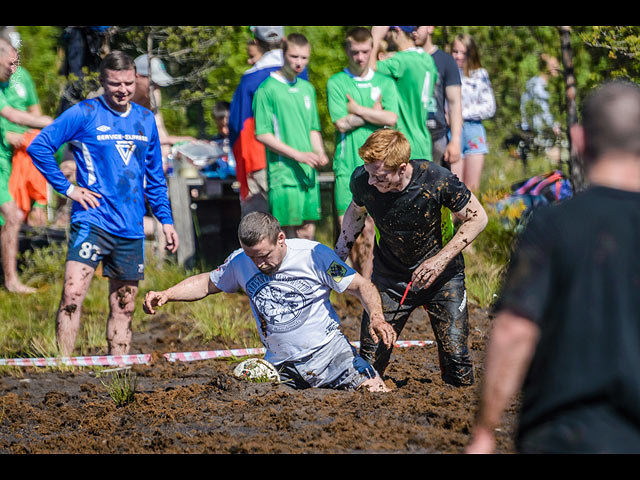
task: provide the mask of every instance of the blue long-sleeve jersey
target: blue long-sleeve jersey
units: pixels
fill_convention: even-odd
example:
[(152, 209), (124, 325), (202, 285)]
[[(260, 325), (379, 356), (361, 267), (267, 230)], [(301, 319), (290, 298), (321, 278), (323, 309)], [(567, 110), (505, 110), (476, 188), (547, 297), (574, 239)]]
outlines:
[(34, 164), (56, 191), (66, 194), (71, 184), (61, 172), (53, 155), (63, 143), (69, 143), (77, 166), (76, 181), (78, 185), (101, 194), (99, 207), (86, 210), (77, 202), (73, 202), (71, 222), (88, 222), (114, 235), (129, 238), (144, 238), (143, 218), (146, 211), (145, 196), (148, 200), (153, 213), (162, 224), (173, 224), (166, 182), (162, 167), (161, 148), (155, 118), (151, 111), (133, 102), (129, 111), (123, 114), (109, 108), (102, 96), (83, 101), (66, 110), (34, 139), (27, 150)]

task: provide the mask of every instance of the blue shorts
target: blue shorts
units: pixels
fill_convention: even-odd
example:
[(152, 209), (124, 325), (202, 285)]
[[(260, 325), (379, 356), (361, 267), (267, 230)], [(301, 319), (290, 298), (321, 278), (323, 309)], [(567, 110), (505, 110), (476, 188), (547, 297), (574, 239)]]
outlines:
[(297, 389), (314, 388), (328, 388), (342, 390), (355, 390), (363, 383), (369, 379), (375, 378), (376, 373), (372, 366), (359, 355), (356, 350), (342, 333), (338, 333), (331, 341), (307, 357), (296, 361), (285, 362), (276, 366), (283, 381), (287, 384)]
[(481, 121), (464, 121), (461, 136), (461, 153), (463, 157), (467, 155), (476, 154), (486, 154), (489, 152), (488, 147), (486, 131)]
[(75, 223), (71, 225), (67, 257), (67, 261), (71, 260), (85, 264), (95, 269), (101, 261), (103, 268), (103, 276), (128, 281), (136, 281), (144, 279), (144, 238), (133, 239), (115, 236), (93, 225), (86, 223)]

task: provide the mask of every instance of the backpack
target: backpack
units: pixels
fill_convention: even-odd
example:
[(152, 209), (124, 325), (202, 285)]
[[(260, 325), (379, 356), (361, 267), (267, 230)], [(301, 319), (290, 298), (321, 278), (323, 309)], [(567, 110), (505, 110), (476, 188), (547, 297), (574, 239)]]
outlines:
[(544, 205), (556, 203), (571, 197), (573, 194), (573, 190), (570, 180), (560, 171), (556, 170), (543, 174), (534, 176), (522, 181), (516, 183), (511, 186), (512, 193), (505, 198), (496, 203), (496, 210), (499, 212), (511, 206), (518, 204), (522, 206), (522, 211), (520, 215), (520, 222), (523, 222), (534, 209)]

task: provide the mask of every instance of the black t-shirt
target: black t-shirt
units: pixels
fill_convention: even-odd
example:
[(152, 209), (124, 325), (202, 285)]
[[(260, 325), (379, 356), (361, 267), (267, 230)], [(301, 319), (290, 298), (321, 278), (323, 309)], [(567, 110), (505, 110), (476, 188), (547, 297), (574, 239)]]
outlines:
[[(465, 185), (451, 172), (430, 161), (422, 160), (412, 160), (413, 171), (410, 183), (403, 191), (382, 193), (368, 183), (369, 176), (363, 166), (357, 167), (352, 175), (350, 184), (354, 202), (359, 206), (364, 206), (375, 222), (379, 235), (379, 239), (374, 248), (374, 273), (386, 276), (390, 279), (406, 282), (410, 280), (413, 270), (421, 263), (442, 249), (441, 207), (445, 206), (454, 212), (460, 211), (469, 201), (471, 194)], [(443, 274), (454, 274), (464, 269), (464, 263), (461, 253), (451, 262)]]
[(451, 55), (437, 48), (432, 55), (438, 72), (438, 75), (432, 98), (428, 116), (427, 125), (431, 133), (433, 140), (437, 140), (447, 134), (448, 128), (445, 113), (446, 87), (453, 85), (461, 85), (461, 78), (459, 68)]
[[(605, 451), (640, 451), (640, 194), (594, 186), (561, 204), (536, 210), (518, 241), (496, 309), (507, 309), (533, 321), (541, 328), (539, 343), (523, 387), (519, 440), (538, 434), (541, 427), (572, 418), (570, 424), (577, 425), (575, 417), (587, 418), (595, 411), (606, 412), (594, 418), (608, 418), (601, 422), (584, 421), (579, 429), (556, 428), (546, 443), (558, 442), (558, 448), (567, 448), (567, 442), (582, 450)], [(625, 440), (614, 433), (618, 430), (627, 432)]]

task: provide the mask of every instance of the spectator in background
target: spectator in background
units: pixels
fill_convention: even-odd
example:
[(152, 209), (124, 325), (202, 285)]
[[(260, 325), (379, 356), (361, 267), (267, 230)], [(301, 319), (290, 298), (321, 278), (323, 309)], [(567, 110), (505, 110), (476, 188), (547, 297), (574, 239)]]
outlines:
[[(163, 170), (166, 174), (169, 167), (167, 159), (174, 144), (182, 142), (195, 141), (196, 139), (190, 136), (170, 135), (166, 128), (162, 112), (160, 108), (162, 103), (161, 88), (171, 85), (175, 80), (167, 72), (164, 64), (159, 57), (152, 57), (150, 63), (148, 54), (144, 54), (135, 58), (134, 62), (136, 71), (135, 92), (130, 100), (152, 111), (154, 115), (160, 141)], [(143, 218), (145, 237), (154, 242), (154, 258), (163, 259), (166, 254), (166, 241), (162, 231), (162, 225), (158, 219), (154, 217), (147, 204), (146, 214)]]
[(557, 59), (546, 54), (541, 54), (539, 57), (538, 68), (540, 73), (527, 81), (524, 92), (521, 97), (521, 128), (525, 131), (532, 131), (536, 134), (546, 134), (550, 132), (557, 136), (561, 134), (560, 125), (555, 120), (550, 110), (549, 103), (550, 94), (547, 89), (550, 78), (559, 76), (560, 66)]
[[(385, 126), (394, 127), (398, 116), (398, 96), (395, 84), (392, 79), (375, 71), (369, 67), (369, 60), (372, 52), (373, 44), (370, 31), (363, 27), (357, 27), (348, 31), (344, 44), (344, 49), (348, 59), (348, 66), (342, 71), (331, 76), (327, 83), (327, 100), (329, 113), (336, 128), (336, 150), (333, 161), (333, 168), (335, 175), (335, 204), (341, 226), (344, 213), (351, 202), (352, 195), (349, 186), (351, 176), (355, 168), (364, 163), (357, 152), (372, 132)], [(368, 216), (364, 231), (359, 237), (351, 251), (351, 258), (354, 268), (368, 280), (371, 276), (372, 268), (373, 244), (375, 237), (375, 227), (372, 219)]]
[(323, 144), (315, 90), (311, 83), (299, 77), (309, 62), (311, 47), (306, 37), (296, 32), (287, 36), (283, 50), (284, 66), (273, 73), (260, 85), (255, 94), (253, 106), (256, 138), (265, 145), (267, 152), (269, 210), (279, 221), (288, 237), (298, 237), (313, 240), (315, 236), (315, 223), (321, 219), (321, 199), (316, 169), (329, 163)]
[(9, 186), (12, 167), (13, 148), (5, 135), (9, 129), (10, 124), (39, 129), (45, 127), (53, 121), (50, 117), (39, 115), (37, 109), (30, 111), (26, 104), (31, 102), (22, 101), (19, 84), (9, 81), (17, 71), (19, 59), (18, 52), (8, 39), (0, 37), (0, 211), (1, 216), (0, 245), (4, 284), (8, 291), (19, 293), (34, 293), (35, 289), (25, 285), (20, 281), (17, 271), (17, 259), (19, 240), (19, 231), (24, 219), (24, 213), (11, 195)]
[[(416, 27), (412, 26), (373, 26), (371, 31), (373, 40), (373, 47), (370, 62), (370, 67), (379, 73), (390, 76), (396, 83), (399, 98), (398, 117), (396, 128), (406, 136), (411, 146), (411, 159), (419, 159), (432, 160), (432, 145), (431, 136), (427, 127), (428, 109), (437, 76), (437, 70), (433, 58), (422, 49), (417, 47), (412, 35)], [(377, 60), (380, 48), (381, 40), (386, 41), (388, 48), (396, 53), (384, 60)]]
[[(5, 140), (13, 149), (11, 176), (9, 182), (9, 190), (12, 197), (24, 214), (23, 220), (31, 226), (45, 226), (47, 222), (48, 187), (45, 179), (35, 167), (26, 150), (32, 139), (39, 133), (39, 129), (34, 129), (24, 125), (9, 122), (6, 118), (1, 118), (0, 127)], [(30, 74), (23, 66), (19, 66), (11, 77), (9, 87), (6, 92), (10, 106), (18, 110), (28, 112), (37, 117), (43, 116), (38, 96), (34, 82)]]
[(438, 76), (429, 107), (429, 111), (427, 125), (431, 134), (433, 145), (433, 161), (450, 169), (450, 164), (459, 162), (461, 154), (462, 110), (461, 105), (461, 83), (460, 72), (456, 63), (452, 56), (439, 48), (431, 41), (435, 26), (417, 26), (413, 34), (416, 45), (422, 48), (433, 57), (438, 72)]
[(479, 50), (473, 38), (467, 34), (460, 34), (455, 37), (452, 46), (452, 55), (458, 65), (462, 79), (462, 112), (463, 122), (461, 142), (462, 160), (451, 165), (451, 169), (470, 190), (477, 193), (480, 187), (485, 155), (489, 152), (486, 131), (481, 121), (494, 117), (496, 110), (496, 104), (494, 95), (487, 70), (482, 67)]
[(135, 60), (136, 72), (136, 89), (131, 101), (151, 110), (155, 116), (162, 149), (163, 162), (171, 152), (171, 148), (174, 144), (187, 141), (195, 141), (196, 139), (190, 136), (173, 135), (168, 132), (160, 109), (162, 101), (161, 92), (161, 88), (171, 85), (175, 80), (167, 73), (163, 62), (157, 57), (152, 57), (151, 63), (147, 54), (139, 55)]
[(489, 338), (479, 405), (468, 453), (492, 453), (495, 448), (495, 432), (510, 401), (521, 389), (516, 448), (520, 453), (640, 453), (640, 373), (636, 367), (640, 362), (640, 310), (637, 299), (640, 283), (640, 230), (636, 227), (640, 221), (640, 90), (636, 83), (610, 82), (590, 93), (583, 105), (582, 126), (572, 130), (572, 144), (583, 158), (589, 185), (584, 191), (556, 206), (540, 209), (531, 217), (519, 239), (496, 306), (497, 312)]
[(259, 45), (255, 38), (251, 38), (247, 43), (247, 63), (253, 66), (258, 62), (265, 52), (263, 48)]
[(554, 57), (544, 53), (539, 56), (538, 67), (540, 73), (527, 81), (524, 92), (521, 97), (520, 109), (521, 113), (521, 129), (525, 132), (531, 132), (535, 146), (543, 147), (549, 157), (557, 160), (561, 159), (559, 150), (555, 145), (562, 132), (560, 125), (554, 118), (549, 105), (550, 94), (548, 90), (549, 80), (558, 76), (561, 70), (558, 60)]
[[(283, 65), (282, 43), (284, 38), (284, 26), (255, 26), (251, 27), (256, 43), (265, 52), (253, 67), (244, 73), (235, 91), (231, 102), (229, 122), (229, 140), (236, 163), (236, 177), (240, 185), (240, 199), (243, 216), (252, 211), (269, 212), (266, 153), (264, 145), (255, 138), (255, 118), (253, 110), (253, 101), (256, 90), (260, 85), (271, 73), (280, 69)], [(300, 78), (307, 79), (307, 74), (305, 69)]]
[(217, 101), (214, 105), (212, 111), (212, 115), (217, 128), (217, 134), (210, 140), (217, 145), (225, 154), (216, 160), (215, 164), (207, 166), (203, 169), (203, 173), (207, 175), (208, 170), (211, 169), (215, 175), (221, 178), (231, 177), (235, 177), (235, 160), (230, 147), (229, 136), (229, 125), (230, 103), (225, 101)]
[(58, 116), (69, 107), (88, 97), (88, 93), (95, 91), (100, 87), (99, 82), (90, 75), (97, 73), (103, 56), (109, 49), (109, 32), (112, 27), (108, 26), (65, 26), (63, 39), (65, 46), (65, 57), (59, 73), (67, 78), (68, 83), (61, 98), (57, 113)]

